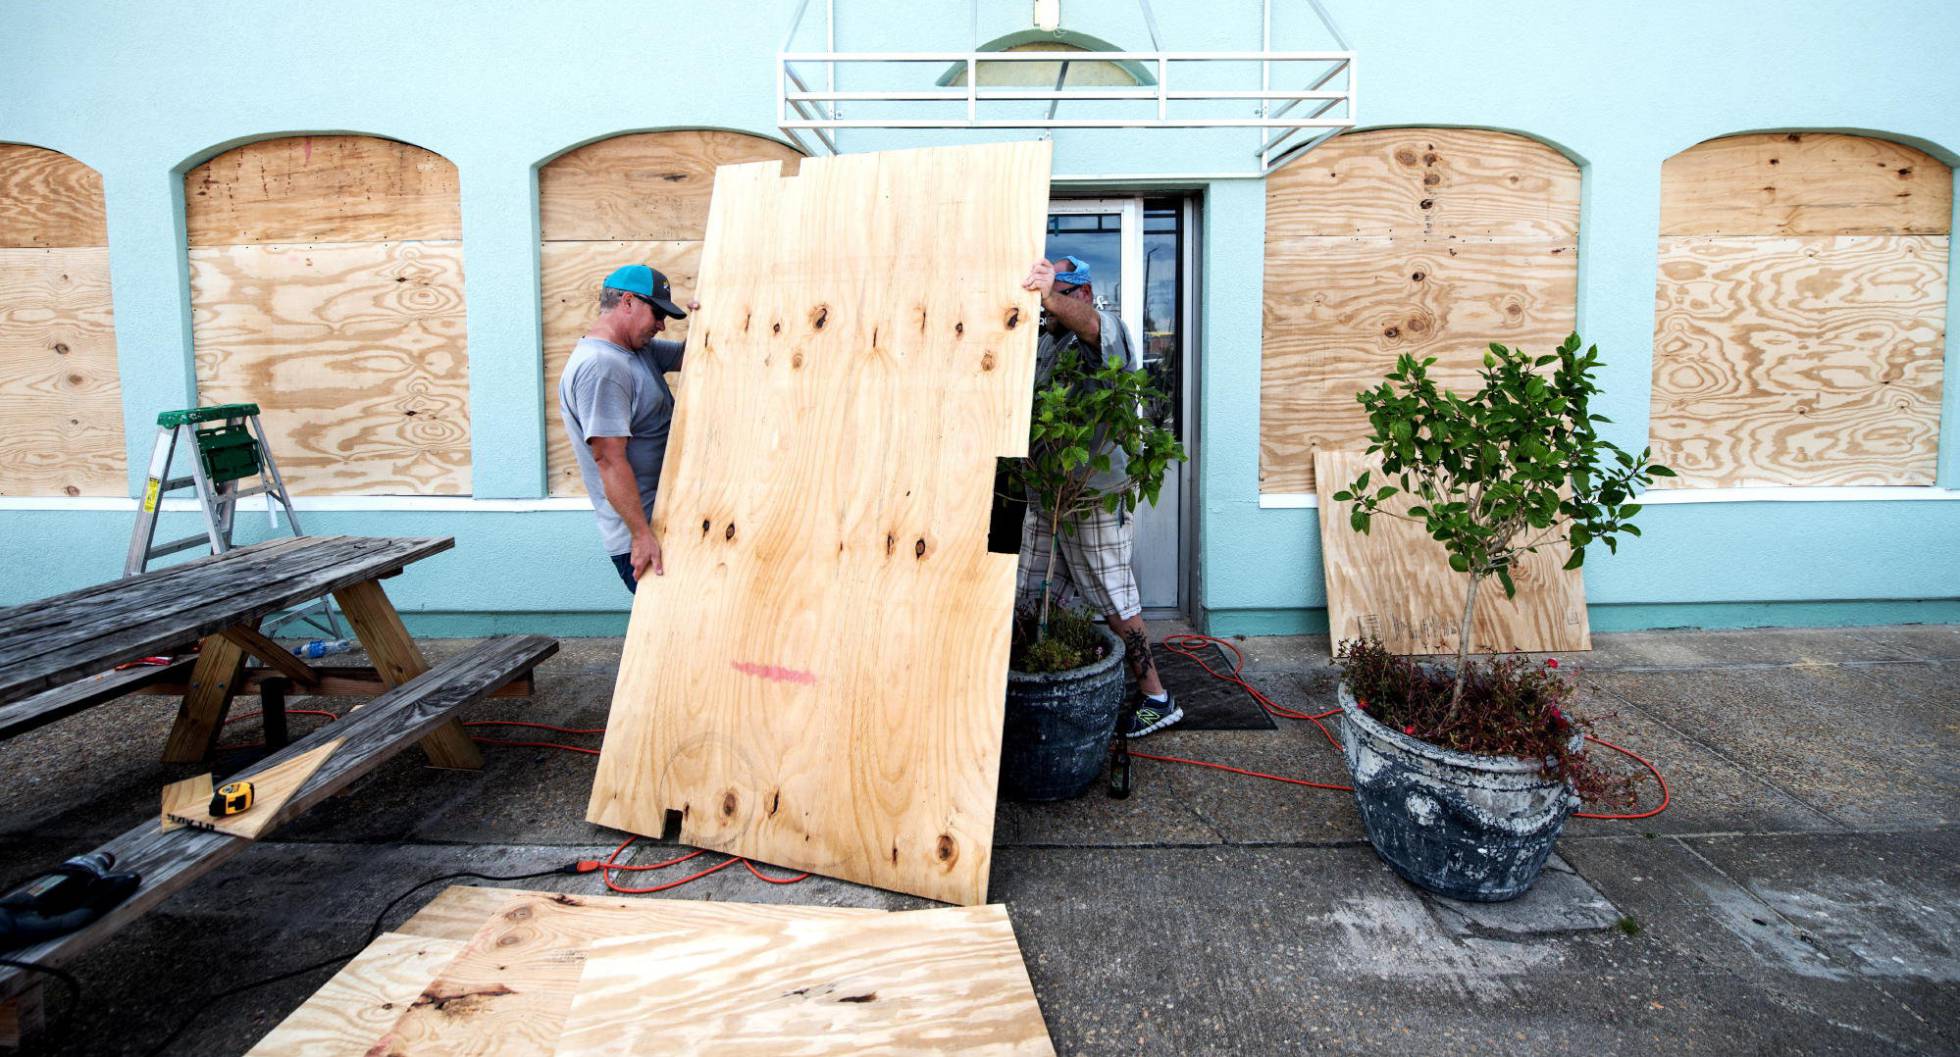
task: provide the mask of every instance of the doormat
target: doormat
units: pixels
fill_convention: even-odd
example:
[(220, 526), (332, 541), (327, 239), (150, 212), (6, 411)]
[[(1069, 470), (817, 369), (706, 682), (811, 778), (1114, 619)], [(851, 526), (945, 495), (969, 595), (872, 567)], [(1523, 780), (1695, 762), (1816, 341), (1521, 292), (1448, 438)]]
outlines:
[[(1276, 725), (1256, 701), (1239, 686), (1211, 675), (1193, 659), (1156, 645), (1152, 652), (1163, 684), (1175, 697), (1185, 714), (1184, 719), (1172, 730), (1233, 730), (1276, 729)], [(1248, 680), (1281, 705), (1289, 704), (1284, 697), (1286, 676), (1276, 674), (1270, 677), (1249, 676)], [(1207, 647), (1205, 661), (1218, 671), (1230, 671), (1230, 661), (1213, 647)]]

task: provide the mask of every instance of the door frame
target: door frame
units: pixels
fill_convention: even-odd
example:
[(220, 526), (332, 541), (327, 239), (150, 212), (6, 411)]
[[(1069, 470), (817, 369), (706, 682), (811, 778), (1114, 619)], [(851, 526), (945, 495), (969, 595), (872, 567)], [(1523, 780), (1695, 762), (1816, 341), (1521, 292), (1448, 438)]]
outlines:
[(1197, 464), (1202, 455), (1199, 416), (1199, 355), (1201, 326), (1203, 192), (1185, 189), (1125, 194), (1068, 194), (1065, 188), (1052, 186), (1047, 212), (1069, 214), (1116, 213), (1122, 215), (1122, 280), (1119, 294), (1121, 317), (1131, 333), (1143, 338), (1144, 285), (1143, 236), (1144, 211), (1146, 199), (1175, 199), (1179, 213), (1179, 392), (1176, 406), (1189, 459), (1176, 468), (1179, 495), (1178, 600), (1174, 607), (1145, 607), (1146, 619), (1182, 619), (1195, 627), (1201, 625), (1202, 570), (1199, 555), (1199, 476)]

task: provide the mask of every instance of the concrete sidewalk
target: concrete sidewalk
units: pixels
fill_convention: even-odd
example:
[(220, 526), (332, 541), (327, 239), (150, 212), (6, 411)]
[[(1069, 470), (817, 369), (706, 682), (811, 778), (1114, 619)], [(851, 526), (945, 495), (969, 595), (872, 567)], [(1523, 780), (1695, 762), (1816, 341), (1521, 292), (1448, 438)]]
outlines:
[[(1062, 1054), (1877, 1054), (1960, 1053), (1960, 626), (1824, 630), (1599, 634), (1593, 654), (1564, 658), (1585, 668), (1600, 734), (1653, 758), (1668, 775), (1675, 803), (1665, 815), (1639, 822), (1573, 821), (1540, 887), (1516, 903), (1478, 907), (1428, 898), (1399, 881), (1371, 852), (1347, 795), (1139, 760), (1135, 796), (1036, 807), (1002, 804), (991, 898), (1008, 903), (1055, 1043)], [(412, 751), (119, 934), (77, 966), (87, 992), (72, 1024), (27, 1053), (143, 1054), (211, 985), (284, 970), (359, 944), (374, 913), (410, 884), (452, 870), (518, 873), (604, 853), (620, 838), (582, 822), (593, 758), (549, 750), (487, 746), (483, 772), (430, 772)], [(158, 786), (193, 770), (155, 762), (175, 703), (131, 697), (0, 745), (0, 884), (13, 882), (156, 814)], [(490, 702), (471, 714), (596, 728), (604, 723), (620, 640), (573, 640), (538, 672), (539, 700)], [(1168, 731), (1143, 747), (1324, 781), (1344, 781), (1339, 759), (1310, 725), (1282, 722), (1279, 731)], [(325, 980), (325, 970), (217, 1005), (170, 1052), (219, 1055), (244, 1051)], [(1285, 706), (1331, 708), (1333, 678), (1324, 638), (1248, 640), (1249, 677)], [(736, 869), (673, 893), (695, 898), (912, 908), (921, 901), (821, 878), (778, 888)], [(525, 884), (585, 893), (601, 887), (589, 875)], [(230, 738), (258, 736), (248, 720)]]

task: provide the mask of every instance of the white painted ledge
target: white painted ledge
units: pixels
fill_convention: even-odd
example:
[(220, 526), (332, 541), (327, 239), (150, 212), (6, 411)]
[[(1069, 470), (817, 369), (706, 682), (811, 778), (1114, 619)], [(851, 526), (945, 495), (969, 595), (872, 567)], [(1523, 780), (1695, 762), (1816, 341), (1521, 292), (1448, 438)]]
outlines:
[[(1708, 488), (1654, 489), (1642, 494), (1637, 501), (1643, 505), (1676, 505), (1710, 503), (1781, 502), (1960, 501), (1960, 489), (1902, 486), (1840, 487), (1810, 487), (1782, 486), (1753, 488)], [(1314, 493), (1261, 493), (1258, 504), (1260, 509), (1312, 509), (1320, 505)]]
[[(352, 512), (431, 512), (464, 513), (570, 511), (591, 511), (591, 501), (585, 497), (559, 497), (539, 499), (480, 499), (466, 497), (367, 496), (296, 497), (293, 504), (299, 512), (347, 511)], [(131, 513), (137, 510), (137, 500), (120, 497), (0, 497), (0, 511), (17, 510), (56, 511), (105, 511)], [(163, 500), (163, 512), (195, 512), (199, 507), (189, 498), (172, 498)], [(255, 496), (239, 501), (240, 514), (266, 510), (267, 497)]]

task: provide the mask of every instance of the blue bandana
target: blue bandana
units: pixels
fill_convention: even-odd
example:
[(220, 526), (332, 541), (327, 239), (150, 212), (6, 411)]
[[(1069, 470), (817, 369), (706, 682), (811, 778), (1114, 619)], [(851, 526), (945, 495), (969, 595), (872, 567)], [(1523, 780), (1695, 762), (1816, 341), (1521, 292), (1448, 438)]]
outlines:
[(1057, 272), (1055, 276), (1056, 281), (1066, 283), (1076, 287), (1091, 284), (1090, 267), (1088, 263), (1071, 255), (1061, 257), (1071, 265), (1072, 270), (1064, 272)]

